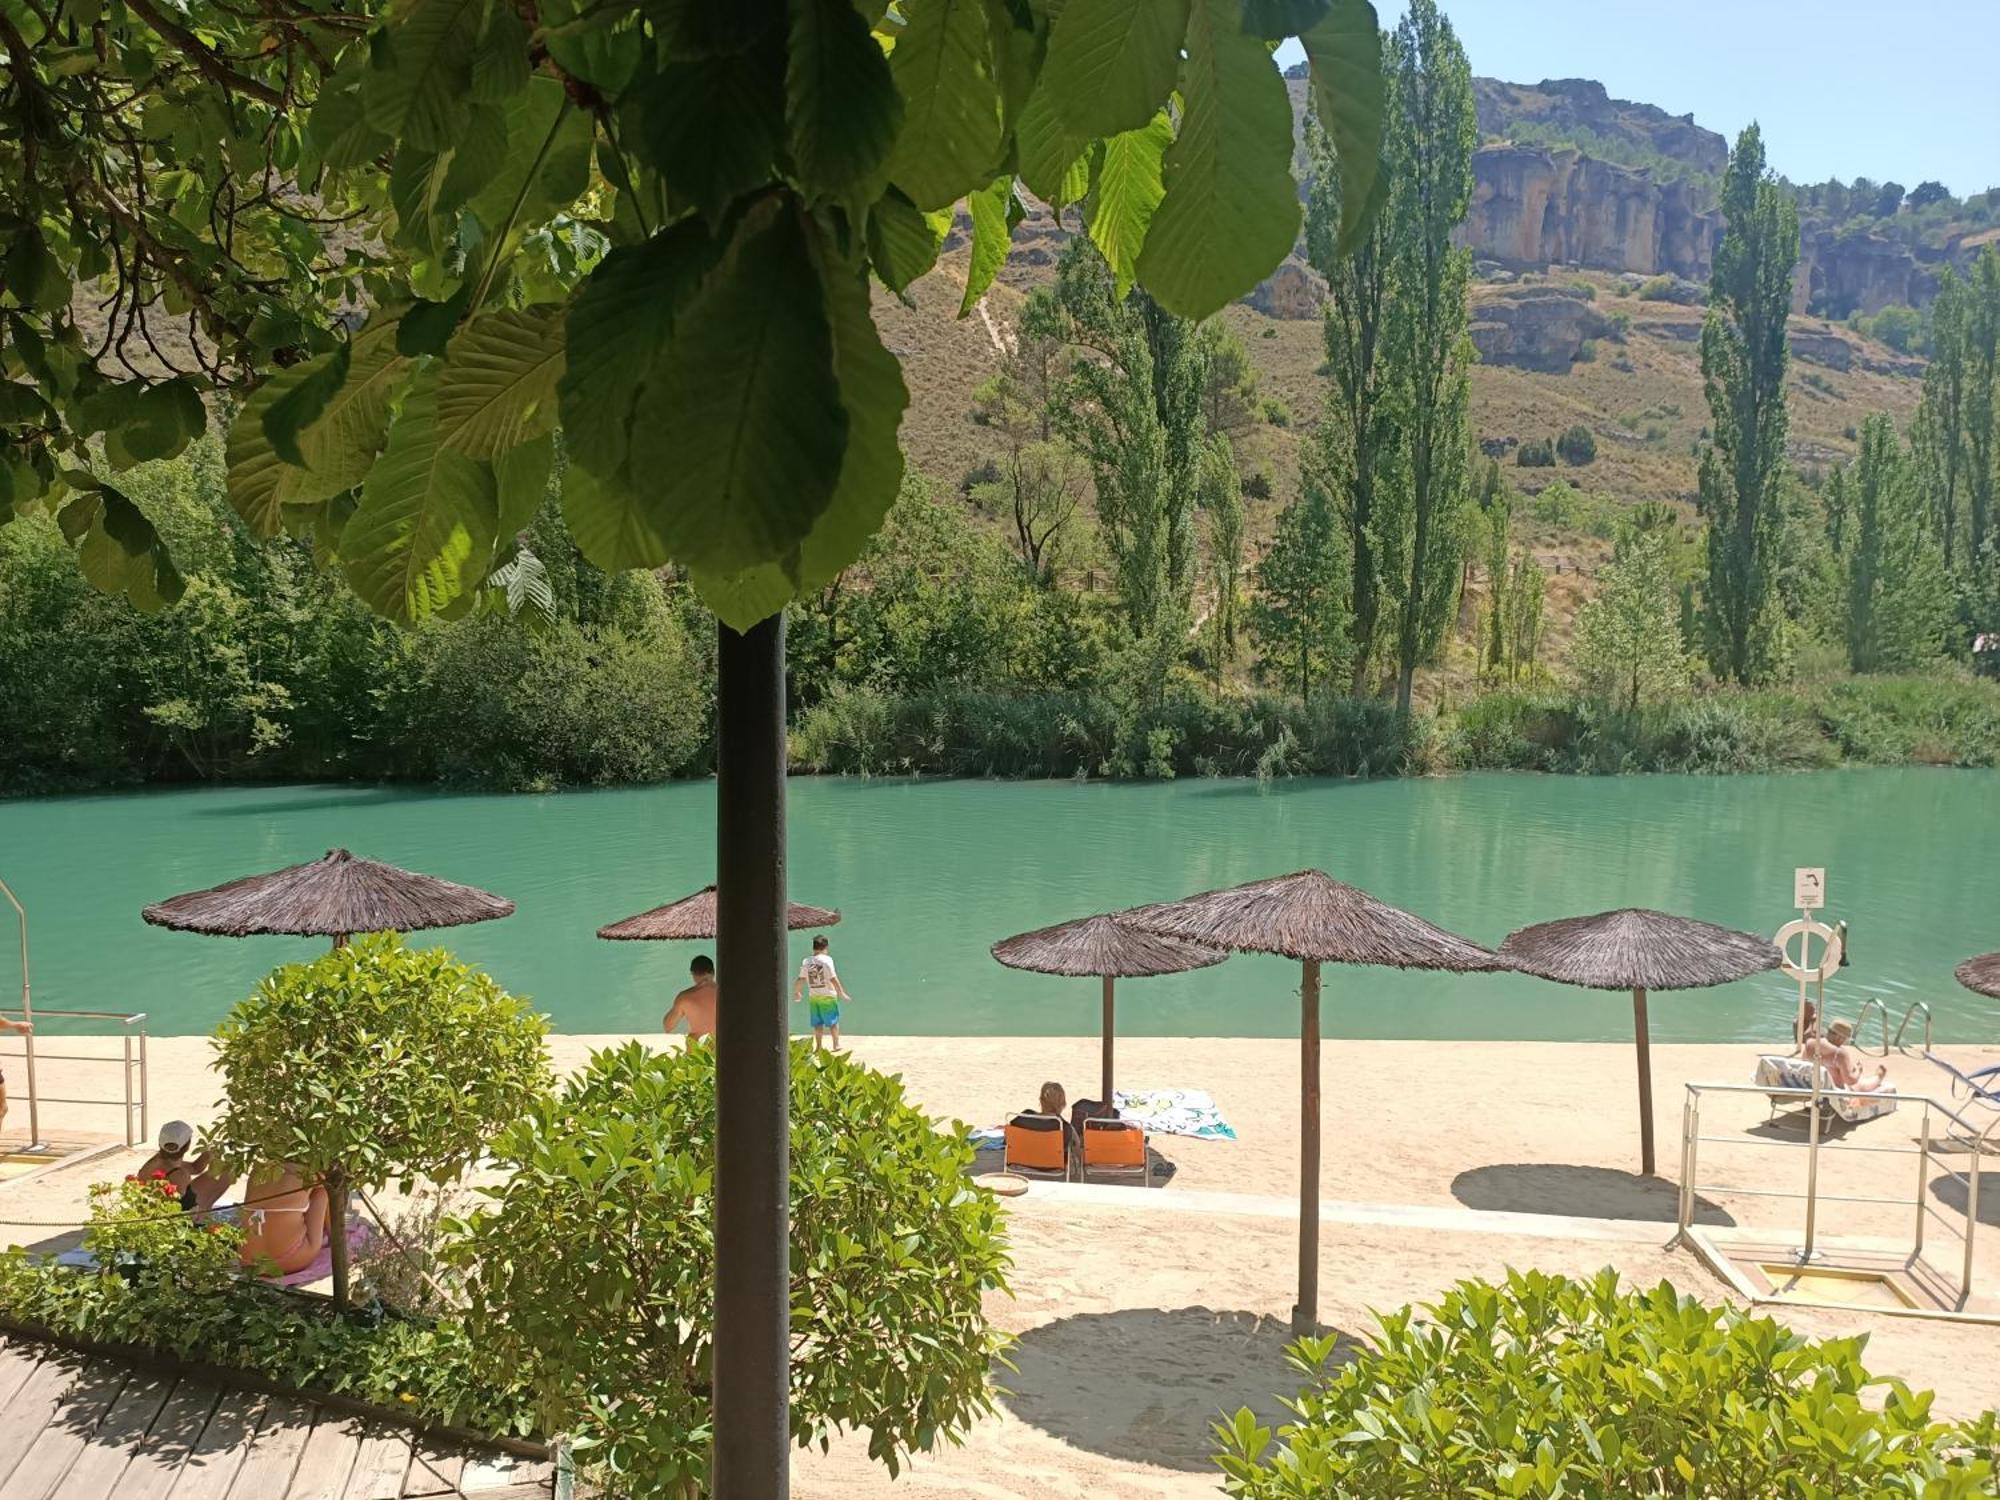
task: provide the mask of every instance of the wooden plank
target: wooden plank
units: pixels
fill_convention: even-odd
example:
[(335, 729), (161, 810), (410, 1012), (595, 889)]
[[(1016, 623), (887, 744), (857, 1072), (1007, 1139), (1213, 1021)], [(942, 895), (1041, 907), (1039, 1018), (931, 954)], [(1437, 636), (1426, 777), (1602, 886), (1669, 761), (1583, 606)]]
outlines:
[(121, 1476), (115, 1500), (164, 1500), (174, 1489), (183, 1464), (210, 1423), (220, 1393), (213, 1387), (196, 1382), (182, 1381), (175, 1385), (144, 1439), (136, 1446), (129, 1464)]
[(133, 1374), (62, 1481), (61, 1500), (124, 1500), (123, 1475), (158, 1417), (176, 1383), (158, 1375)]
[(6, 1408), (42, 1361), (47, 1351), (41, 1346), (7, 1340), (0, 1342), (0, 1420), (5, 1420)]
[(412, 1467), (412, 1440), (407, 1430), (391, 1428), (379, 1423), (365, 1427), (358, 1454), (344, 1493), (346, 1500), (401, 1500), (407, 1475)]
[(302, 1453), (285, 1500), (342, 1500), (362, 1442), (363, 1424), (359, 1419), (318, 1410), (316, 1423)]
[[(285, 1500), (313, 1423), (313, 1410), (302, 1402), (274, 1397), (264, 1407), (248, 1452), (243, 1454), (231, 1484), (218, 1493), (217, 1500)], [(177, 1486), (171, 1500), (185, 1500)]]
[(85, 1362), (75, 1356), (52, 1354), (42, 1360), (15, 1392), (0, 1416), (0, 1482), (9, 1477), (38, 1438), (80, 1376)]
[(467, 1496), (496, 1496), (521, 1486), (540, 1486), (544, 1493), (552, 1493), (553, 1462), (545, 1460), (531, 1460), (505, 1455), (468, 1456), (460, 1483), (461, 1493)]
[(409, 1497), (455, 1496), (459, 1494), (459, 1482), (467, 1460), (464, 1451), (448, 1449), (433, 1437), (420, 1437), (415, 1442), (413, 1461), (405, 1481), (404, 1496)]
[(129, 1377), (124, 1367), (93, 1360), (70, 1387), (40, 1433), (0, 1487), (0, 1500), (48, 1500), (59, 1493), (65, 1479), (118, 1399)]

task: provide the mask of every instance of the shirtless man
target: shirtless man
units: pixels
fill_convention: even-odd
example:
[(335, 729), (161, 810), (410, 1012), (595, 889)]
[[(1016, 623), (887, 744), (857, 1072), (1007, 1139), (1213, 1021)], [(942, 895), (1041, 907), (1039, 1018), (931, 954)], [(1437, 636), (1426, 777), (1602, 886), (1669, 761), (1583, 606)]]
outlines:
[[(0, 1016), (0, 1033), (27, 1034), (32, 1032), (33, 1026), (27, 1021), (16, 1021), (8, 1017)], [(8, 1105), (4, 1075), (0, 1075), (0, 1127), (4, 1127), (4, 1123), (8, 1110)]]
[(662, 1023), (663, 1032), (671, 1034), (677, 1021), (686, 1021), (689, 1039), (710, 1037), (715, 1033), (718, 995), (713, 961), (706, 955), (697, 955), (690, 964), (692, 983), (676, 996)]
[(1853, 1033), (1852, 1023), (1837, 1019), (1830, 1024), (1825, 1039), (1809, 1034), (1801, 1049), (1804, 1058), (1824, 1067), (1836, 1088), (1854, 1091), (1871, 1092), (1882, 1089), (1886, 1076), (1886, 1065), (1878, 1066), (1873, 1079), (1863, 1080), (1860, 1056), (1848, 1045)]

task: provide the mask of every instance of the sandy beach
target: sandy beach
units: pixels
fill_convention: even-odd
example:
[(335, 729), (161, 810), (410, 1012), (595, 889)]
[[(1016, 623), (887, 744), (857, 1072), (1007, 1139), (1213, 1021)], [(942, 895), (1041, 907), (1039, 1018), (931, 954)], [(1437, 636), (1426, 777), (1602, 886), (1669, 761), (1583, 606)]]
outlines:
[[(1208, 1422), (1246, 1403), (1271, 1419), (1295, 1382), (1282, 1357), (1295, 1278), (1298, 1139), (1296, 1041), (1132, 1038), (1118, 1043), (1120, 1086), (1205, 1088), (1238, 1132), (1232, 1143), (1157, 1138), (1172, 1177), (1160, 1188), (1036, 1189), (1010, 1206), (1014, 1294), (992, 1298), (991, 1316), (1019, 1340), (996, 1413), (956, 1448), (922, 1459), (895, 1487), (902, 1496), (1176, 1496), (1214, 1493)], [(1663, 1045), (1652, 1050), (1660, 1178), (1639, 1179), (1634, 1060), (1629, 1044), (1328, 1042), (1325, 1051), (1321, 1322), (1365, 1339), (1372, 1312), (1430, 1298), (1456, 1280), (1517, 1266), (1584, 1274), (1610, 1264), (1634, 1282), (1668, 1281), (1708, 1300), (1727, 1300), (1728, 1288), (1687, 1249), (1671, 1249), (1686, 1082), (1748, 1082), (1754, 1047)], [(1095, 1092), (1099, 1058), (1095, 1038), (853, 1038), (854, 1055), (903, 1077), (913, 1098), (936, 1117), (989, 1126), (1030, 1103), (1045, 1078), (1062, 1082), (1073, 1098)], [(1703, 1107), (1700, 1218), (1720, 1229), (1797, 1236), (1799, 1203), (1760, 1194), (1801, 1188), (1805, 1153), (1772, 1146), (1804, 1139), (1797, 1117), (1772, 1122), (1760, 1095), (1709, 1095)], [(2000, 1403), (2000, 1329), (1791, 1307), (1783, 1320), (1815, 1336), (1868, 1332), (1872, 1367), (1938, 1391), (1941, 1411), (1963, 1413)], [(1822, 1206), (1822, 1235), (1908, 1245), (1920, 1159), (1904, 1150), (1828, 1151), (1822, 1166), (1823, 1194), (1897, 1201)], [(61, 1220), (81, 1218), (87, 1183), (132, 1169), (141, 1153), (124, 1153), (0, 1190), (11, 1243), (50, 1244)], [(204, 1119), (219, 1093), (205, 1038), (154, 1038), (150, 1052), (152, 1118)], [(805, 1497), (880, 1494), (885, 1479), (858, 1441), (796, 1459), (796, 1492)], [(1968, 1164), (1964, 1151), (1938, 1151), (1923, 1183), (1931, 1260), (1956, 1275), (1965, 1196), (1946, 1172)], [(1981, 1205), (1976, 1272), (1990, 1299), (2000, 1286), (2000, 1173)], [(1829, 1135), (1851, 1146), (1909, 1148), (1919, 1129), (1914, 1101), (1890, 1117)], [(1889, 1058), (1889, 1078), (1904, 1094), (1945, 1096), (1944, 1075), (1920, 1058)], [(619, 1037), (556, 1036), (551, 1058), (565, 1070)], [(56, 1124), (105, 1130), (113, 1117), (50, 1107)], [(81, 1092), (68, 1086), (58, 1063), (43, 1070), (44, 1093)], [(1961, 1048), (1954, 1055), (2000, 1061), (2000, 1049)]]

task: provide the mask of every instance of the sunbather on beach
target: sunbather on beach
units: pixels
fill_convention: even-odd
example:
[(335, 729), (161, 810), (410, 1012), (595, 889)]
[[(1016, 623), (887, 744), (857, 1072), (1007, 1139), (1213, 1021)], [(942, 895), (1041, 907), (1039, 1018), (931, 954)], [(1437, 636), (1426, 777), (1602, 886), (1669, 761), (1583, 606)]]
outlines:
[(206, 1153), (189, 1159), (194, 1137), (193, 1128), (186, 1121), (168, 1121), (160, 1130), (156, 1152), (139, 1168), (137, 1175), (144, 1180), (159, 1172), (180, 1191), (183, 1209), (203, 1213), (212, 1208), (233, 1181), (233, 1177), (220, 1171)]
[(1852, 1023), (1837, 1019), (1828, 1026), (1826, 1037), (1808, 1036), (1801, 1050), (1806, 1059), (1824, 1067), (1836, 1088), (1864, 1092), (1877, 1091), (1883, 1087), (1886, 1077), (1886, 1065), (1879, 1065), (1872, 1079), (1864, 1079), (1862, 1059), (1849, 1044), (1853, 1033)]
[(273, 1266), (279, 1275), (290, 1275), (311, 1265), (328, 1243), (328, 1196), (323, 1185), (307, 1186), (297, 1168), (286, 1166), (260, 1166), (250, 1173), (241, 1218), (244, 1235), (240, 1253), (242, 1265), (268, 1273)]
[(677, 1021), (686, 1021), (689, 1039), (712, 1036), (715, 1031), (719, 993), (713, 961), (706, 955), (697, 955), (690, 964), (691, 984), (677, 995), (662, 1022), (662, 1031), (671, 1034)]

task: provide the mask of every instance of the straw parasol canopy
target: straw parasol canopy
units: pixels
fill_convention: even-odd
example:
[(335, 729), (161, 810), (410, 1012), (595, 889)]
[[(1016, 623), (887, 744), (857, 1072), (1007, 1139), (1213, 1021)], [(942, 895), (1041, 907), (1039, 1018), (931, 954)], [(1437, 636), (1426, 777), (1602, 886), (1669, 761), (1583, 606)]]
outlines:
[(1123, 915), (1136, 926), (1200, 945), (1283, 956), (1301, 962), (1301, 1152), (1299, 1290), (1293, 1325), (1303, 1331), (1317, 1325), (1318, 1209), (1320, 1146), (1320, 966), (1325, 962), (1462, 972), (1491, 972), (1507, 965), (1487, 949), (1314, 869), (1133, 910)]
[(1072, 977), (1099, 977), (1102, 981), (1101, 1099), (1109, 1105), (1114, 1099), (1115, 980), (1181, 973), (1220, 964), (1227, 956), (1226, 952), (1144, 930), (1113, 915), (1095, 915), (1008, 938), (992, 946), (991, 955), (1002, 964), (1015, 969)]
[(261, 935), (328, 936), (340, 947), (350, 934), (386, 931), (403, 932), (462, 925), (505, 917), (515, 912), (514, 902), (479, 889), (356, 856), (345, 849), (333, 849), (319, 859), (269, 873), (244, 877), (210, 889), (179, 895), (143, 908), (142, 919), (155, 926), (229, 937)]
[(1653, 1175), (1655, 1164), (1647, 992), (1702, 988), (1733, 981), (1780, 967), (1784, 955), (1770, 939), (1681, 916), (1645, 909), (1623, 909), (1534, 925), (1508, 935), (1499, 954), (1521, 972), (1579, 987), (1630, 991), (1633, 998), (1640, 1113), (1642, 1174)]
[[(597, 937), (613, 941), (686, 941), (714, 939), (717, 932), (717, 887), (712, 884), (680, 900), (598, 928)], [(829, 927), (841, 921), (840, 911), (795, 903), (787, 903), (787, 929), (795, 931)]]
[(1991, 998), (2000, 998), (2000, 951), (1966, 960), (1956, 967), (1955, 974), (1960, 983), (1972, 991)]

